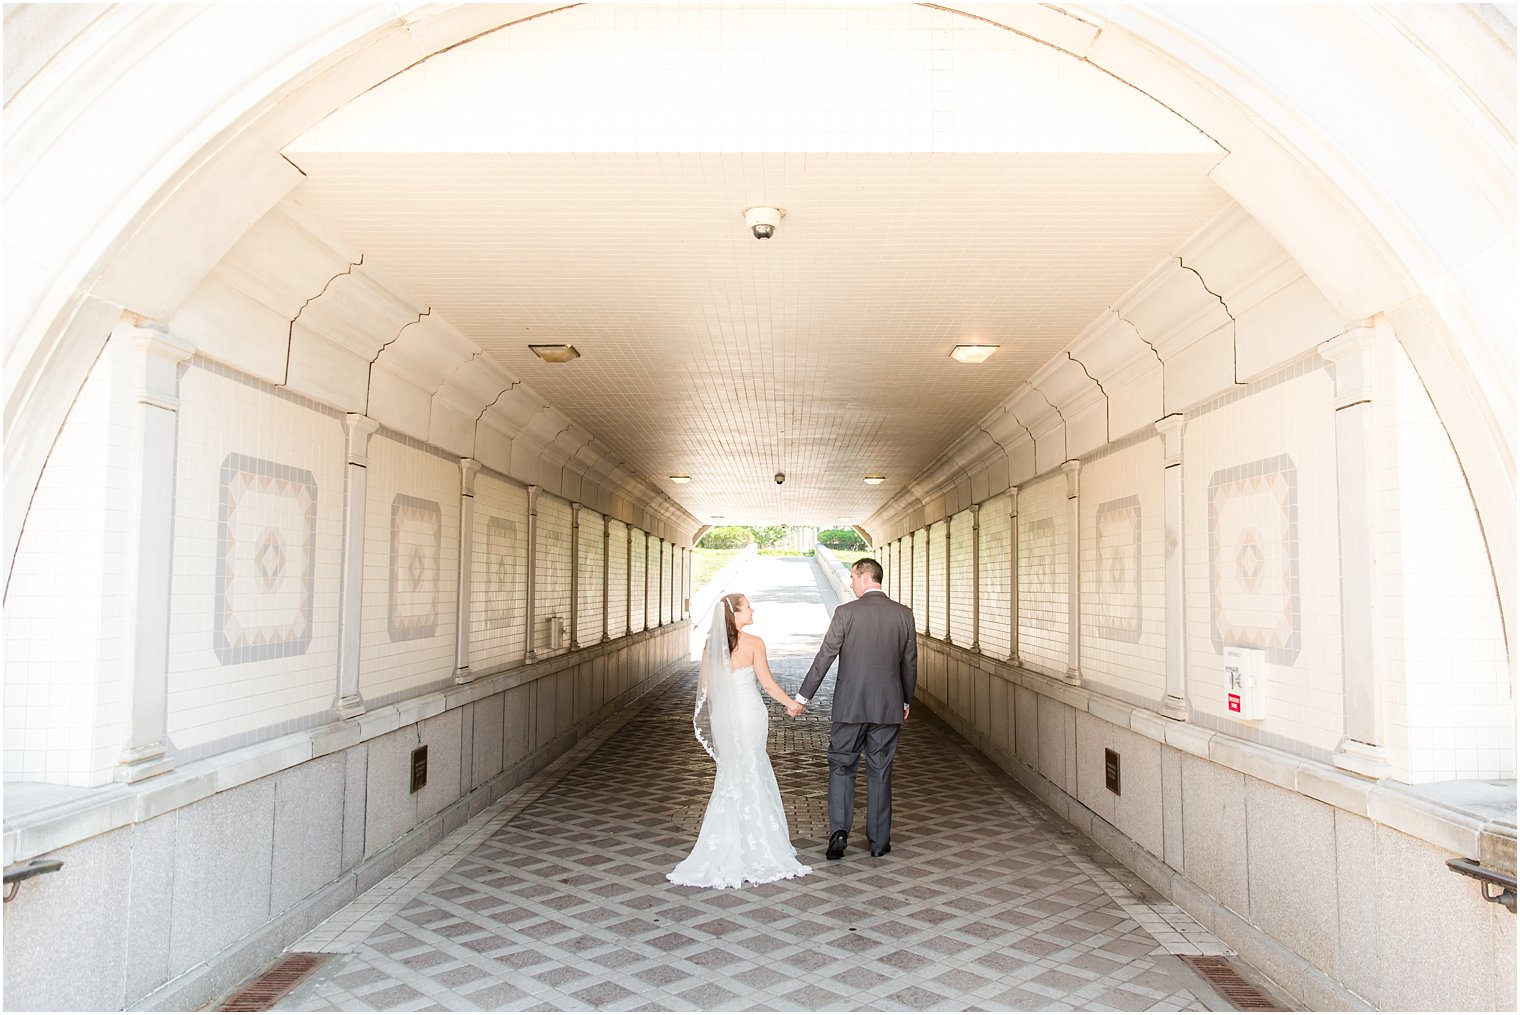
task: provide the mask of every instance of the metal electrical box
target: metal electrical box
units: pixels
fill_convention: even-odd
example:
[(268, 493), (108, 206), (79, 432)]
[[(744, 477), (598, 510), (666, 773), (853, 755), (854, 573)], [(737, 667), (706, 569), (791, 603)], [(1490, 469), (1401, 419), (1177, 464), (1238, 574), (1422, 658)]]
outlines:
[(1266, 671), (1264, 650), (1237, 646), (1226, 646), (1224, 650), (1224, 668), (1226, 680), (1226, 706), (1229, 716), (1247, 721), (1257, 721), (1266, 719)]
[(549, 630), (549, 644), (551, 649), (562, 649), (568, 646), (568, 626), (564, 618), (560, 616), (552, 616), (548, 618)]

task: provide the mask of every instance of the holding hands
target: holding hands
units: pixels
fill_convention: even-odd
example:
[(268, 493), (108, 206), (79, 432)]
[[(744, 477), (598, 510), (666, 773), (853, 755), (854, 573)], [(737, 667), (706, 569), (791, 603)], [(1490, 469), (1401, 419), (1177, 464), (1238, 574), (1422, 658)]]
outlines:
[(806, 707), (801, 703), (794, 700), (787, 704), (786, 710), (789, 717), (795, 718), (801, 715)]

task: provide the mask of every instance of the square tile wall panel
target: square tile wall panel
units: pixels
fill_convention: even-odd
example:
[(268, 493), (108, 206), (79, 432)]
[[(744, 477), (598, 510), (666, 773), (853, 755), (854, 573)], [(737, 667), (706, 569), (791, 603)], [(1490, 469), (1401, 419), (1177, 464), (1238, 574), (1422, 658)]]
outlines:
[(1006, 494), (983, 502), (979, 514), (979, 607), (980, 611), (979, 644), (982, 652), (990, 657), (1004, 659), (1009, 655), (1011, 648), (1012, 605), (1011, 600), (1010, 516), (1011, 498)]
[(614, 519), (610, 521), (609, 538), (607, 631), (610, 637), (621, 637), (627, 634), (629, 621), (629, 560), (628, 527), (624, 522)]
[[(1341, 676), (1339, 551), (1333, 379), (1316, 358), (1186, 415), (1183, 444), (1188, 695), (1194, 714), (1210, 717), (1215, 725), (1270, 746), (1330, 752), (1343, 736), (1343, 690)], [(1268, 719), (1241, 724), (1226, 711), (1223, 649), (1233, 644), (1265, 652)]]
[(1019, 489), (1018, 508), (1019, 655), (1027, 667), (1062, 676), (1069, 670), (1070, 655), (1068, 640), (1068, 513), (1066, 476), (1059, 473)]
[(929, 633), (930, 602), (927, 592), (929, 585), (929, 533), (927, 529), (920, 529), (912, 535), (910, 548), (911, 564), (909, 578), (912, 596), (909, 604), (914, 612), (917, 629), (920, 633)]
[(974, 640), (975, 617), (973, 603), (975, 595), (973, 513), (968, 509), (951, 517), (950, 524), (950, 551), (949, 564), (950, 596), (950, 640), (956, 645), (969, 648)]
[(631, 538), (628, 550), (629, 558), (629, 630), (633, 632), (644, 631), (647, 625), (647, 552), (648, 538), (646, 533), (636, 528), (630, 528)]
[(339, 613), (346, 461), (342, 419), (336, 412), (197, 360), (182, 375), (178, 449), (167, 710), (169, 735), (185, 759), (326, 722), (337, 694)]
[(362, 628), (360, 658), (360, 692), (368, 704), (385, 703), (452, 682), (456, 663), (455, 650), (458, 536), (460, 512), (460, 482), (458, 460), (433, 453), (417, 442), (381, 431), (370, 439), (369, 454)]
[(129, 548), (135, 538), (132, 506), (100, 497), (100, 489), (134, 489), (137, 452), (133, 421), (136, 399), (122, 393), (134, 350), (113, 338), (81, 389), (57, 439), (32, 501), (5, 595), (4, 759), (6, 779), (88, 786), (107, 782), (126, 737), (126, 708), (130, 690), (131, 626), (124, 612), (132, 577)]
[(476, 480), (471, 580), (471, 670), (478, 673), (523, 663), (526, 650), (527, 554), (527, 524), (528, 496), (525, 487), (483, 472)]
[[(534, 605), (533, 632), (534, 651), (541, 657), (562, 654), (568, 650), (571, 594), (571, 508), (568, 501), (542, 493), (538, 499), (536, 563), (535, 576), (537, 587)], [(554, 630), (563, 631), (560, 641), (557, 645), (550, 638)]]
[(1378, 561), (1386, 570), (1388, 592), (1377, 605), (1384, 618), (1387, 669), (1385, 725), (1395, 777), (1415, 783), (1455, 779), (1512, 777), (1515, 769), (1513, 694), (1501, 619), (1492, 590), (1492, 567), (1467, 484), (1446, 432), (1407, 356), (1396, 345), (1380, 377), (1374, 405), (1392, 407), (1375, 415), (1373, 458), (1383, 468), (1377, 476), (1380, 508)]
[(606, 542), (603, 515), (583, 508), (579, 512), (577, 611), (577, 641), (582, 645), (592, 645), (602, 640), (605, 624), (603, 615), (604, 557)]
[(1085, 462), (1081, 470), (1080, 527), (1082, 644), (1081, 665), (1084, 682), (1112, 689), (1132, 702), (1151, 704), (1165, 694), (1165, 576), (1164, 567), (1165, 511), (1161, 440), (1157, 438), (1136, 443)]
[(929, 619), (929, 634), (933, 637), (945, 639), (948, 632), (947, 603), (947, 575), (948, 553), (947, 542), (948, 524), (944, 520), (932, 524), (928, 530), (928, 580), (926, 590)]

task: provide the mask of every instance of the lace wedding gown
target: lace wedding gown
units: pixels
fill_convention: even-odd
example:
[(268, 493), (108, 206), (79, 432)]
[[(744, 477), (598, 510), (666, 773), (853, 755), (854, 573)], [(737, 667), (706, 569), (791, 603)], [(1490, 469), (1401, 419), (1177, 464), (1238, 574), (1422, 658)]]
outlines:
[[(811, 868), (799, 863), (789, 837), (787, 822), (775, 776), (765, 749), (768, 729), (768, 715), (752, 665), (733, 671), (722, 665), (711, 679), (725, 683), (712, 688), (712, 744), (702, 741), (718, 762), (714, 785), (696, 845), (687, 858), (666, 876), (673, 883), (690, 887), (737, 888), (746, 882), (757, 885), (811, 873)], [(707, 694), (698, 703), (698, 715)]]

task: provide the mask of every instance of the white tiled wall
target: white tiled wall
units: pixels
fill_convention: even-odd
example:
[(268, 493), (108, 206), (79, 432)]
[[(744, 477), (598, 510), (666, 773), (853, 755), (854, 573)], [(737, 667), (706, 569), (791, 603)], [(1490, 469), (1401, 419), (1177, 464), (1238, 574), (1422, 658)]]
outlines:
[(526, 488), (483, 471), (476, 479), (471, 607), (471, 670), (478, 673), (523, 662), (526, 650), (527, 548), (528, 495)]
[(360, 692), (367, 703), (386, 702), (450, 682), (454, 675), (460, 482), (457, 461), (430, 453), (415, 442), (381, 431), (370, 438), (360, 661)]
[(628, 528), (624, 522), (614, 519), (609, 524), (608, 603), (607, 629), (609, 637), (615, 638), (624, 636), (628, 632), (629, 610), (628, 579), (629, 575)]
[(927, 633), (929, 629), (930, 604), (927, 594), (929, 580), (928, 529), (919, 529), (913, 534), (911, 551), (912, 563), (911, 584), (912, 598), (910, 604), (914, 612), (917, 628), (920, 633)]
[(646, 533), (636, 528), (631, 528), (631, 542), (628, 550), (630, 583), (629, 614), (629, 626), (631, 631), (636, 632), (645, 630), (647, 625), (647, 602)]
[(1379, 562), (1386, 570), (1386, 593), (1381, 603), (1388, 667), (1385, 694), (1385, 729), (1395, 778), (1414, 783), (1456, 779), (1513, 778), (1515, 770), (1513, 692), (1507, 667), (1502, 623), (1492, 591), (1492, 570), (1465, 481), (1445, 431), (1406, 355), (1395, 346), (1379, 378), (1377, 428), (1374, 436), (1375, 460), (1384, 467), (1376, 477), (1385, 515), (1380, 524)]
[(674, 579), (672, 545), (660, 539), (659, 546), (659, 556), (660, 568), (659, 621), (662, 625), (671, 622), (671, 602)]
[(1154, 702), (1165, 694), (1164, 492), (1161, 442), (1158, 436), (1085, 462), (1082, 468), (1079, 507), (1081, 531), (1081, 668), (1084, 682), (1112, 689), (1136, 703)]
[[(569, 502), (549, 494), (541, 494), (538, 503), (535, 575), (537, 586), (535, 598), (534, 649), (540, 658), (569, 652), (571, 610), (571, 510)], [(558, 618), (564, 632), (562, 644), (557, 647), (550, 642), (551, 618)]]
[(984, 502), (979, 511), (979, 572), (980, 620), (979, 645), (983, 654), (1000, 659), (1008, 658), (1011, 648), (1010, 545), (1010, 496), (1003, 495)]
[(966, 510), (951, 517), (950, 524), (950, 613), (949, 628), (950, 640), (957, 645), (970, 648), (974, 638), (974, 615), (972, 605), (975, 594), (974, 553), (972, 511)]
[(944, 520), (930, 525), (927, 550), (928, 556), (928, 586), (926, 592), (929, 617), (929, 635), (944, 639), (947, 634), (947, 548), (946, 544), (947, 524)]
[(179, 427), (167, 711), (170, 737), (185, 756), (240, 746), (258, 734), (270, 737), (327, 720), (337, 694), (338, 614), (346, 472), (343, 425), (338, 415), (197, 360), (182, 373)]
[[(1337, 487), (1333, 380), (1315, 358), (1187, 415), (1183, 435), (1183, 468), (1189, 702), (1195, 717), (1272, 746), (1314, 751), (1326, 759), (1343, 735)], [(1239, 724), (1226, 711), (1222, 648), (1227, 644), (1266, 645), (1267, 720)], [(1211, 557), (1211, 499), (1215, 507), (1214, 529), (1218, 552)]]
[(1018, 510), (1019, 655), (1027, 667), (1058, 675), (1066, 674), (1070, 664), (1068, 638), (1068, 528), (1067, 481), (1063, 474), (1058, 473), (1020, 488)]
[(592, 645), (602, 640), (605, 627), (603, 609), (605, 530), (603, 515), (583, 508), (579, 512), (577, 639), (581, 646)]
[(101, 489), (133, 490), (137, 456), (130, 345), (113, 338), (81, 389), (54, 446), (29, 510), (12, 570), (5, 601), (4, 779), (86, 786), (106, 783), (126, 738), (131, 620), (125, 612), (131, 599), (135, 514), (127, 498), (101, 498)]

